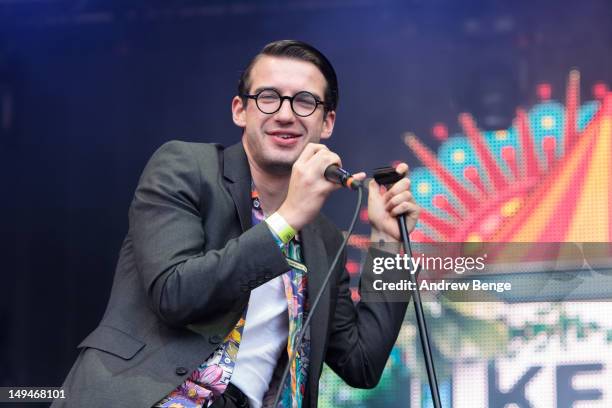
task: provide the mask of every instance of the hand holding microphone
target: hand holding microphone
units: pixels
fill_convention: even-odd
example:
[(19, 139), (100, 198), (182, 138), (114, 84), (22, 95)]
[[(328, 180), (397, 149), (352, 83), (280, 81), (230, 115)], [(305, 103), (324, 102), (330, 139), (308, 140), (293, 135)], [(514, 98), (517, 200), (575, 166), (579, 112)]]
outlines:
[[(312, 221), (320, 211), (329, 194), (342, 186), (335, 181), (347, 180), (354, 185), (365, 178), (365, 173), (360, 173), (350, 176), (341, 169), (341, 160), (339, 156), (331, 151), (324, 144), (309, 143), (293, 165), (287, 195), (278, 212), (294, 229), (299, 231), (305, 225)], [(334, 182), (325, 177), (326, 173)], [(329, 168), (333, 165), (338, 166)]]
[[(325, 145), (310, 143), (306, 147), (293, 166), (287, 196), (278, 211), (291, 227), (298, 231), (316, 217), (330, 193), (342, 187), (357, 188), (365, 178), (365, 173), (350, 174), (341, 168), (342, 164), (339, 156), (328, 149)], [(410, 180), (405, 177), (408, 173), (408, 165), (401, 162), (395, 169), (398, 174), (402, 175), (401, 179), (391, 186), (381, 186), (373, 180), (369, 181), (368, 208), (369, 221), (372, 227), (372, 240), (377, 241), (381, 238), (387, 241), (399, 241), (401, 236), (397, 223), (397, 216), (404, 213), (408, 232), (414, 230), (420, 209), (410, 191)]]

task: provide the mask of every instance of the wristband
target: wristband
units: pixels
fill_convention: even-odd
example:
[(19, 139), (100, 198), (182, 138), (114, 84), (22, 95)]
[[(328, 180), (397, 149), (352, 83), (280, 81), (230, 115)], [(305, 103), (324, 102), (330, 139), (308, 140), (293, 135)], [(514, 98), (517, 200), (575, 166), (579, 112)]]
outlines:
[(267, 218), (265, 220), (271, 230), (279, 237), (283, 244), (288, 243), (297, 233), (294, 228), (290, 226), (282, 216), (277, 212), (275, 212)]

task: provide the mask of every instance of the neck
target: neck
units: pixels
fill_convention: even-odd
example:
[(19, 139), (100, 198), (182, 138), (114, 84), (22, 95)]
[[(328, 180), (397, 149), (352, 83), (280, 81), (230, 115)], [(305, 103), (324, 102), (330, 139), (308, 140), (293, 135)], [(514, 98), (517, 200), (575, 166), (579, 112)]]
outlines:
[(257, 190), (264, 213), (267, 215), (274, 213), (279, 208), (286, 198), (290, 177), (291, 176), (286, 176), (272, 175), (263, 171), (255, 164), (249, 163), (252, 177)]
[(267, 171), (259, 166), (251, 157), (247, 149), (247, 154), (251, 175), (257, 191), (259, 195), (262, 208), (265, 214), (269, 215), (275, 212), (281, 206), (285, 199), (287, 194), (290, 178), (290, 174), (278, 174)]

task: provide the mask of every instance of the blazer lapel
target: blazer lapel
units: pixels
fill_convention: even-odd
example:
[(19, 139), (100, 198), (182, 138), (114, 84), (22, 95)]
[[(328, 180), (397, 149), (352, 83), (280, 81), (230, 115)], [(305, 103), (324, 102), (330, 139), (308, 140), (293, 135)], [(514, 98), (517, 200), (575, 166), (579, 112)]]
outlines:
[[(309, 305), (311, 306), (322, 287), (324, 279), (329, 267), (327, 253), (322, 239), (317, 232), (316, 228), (312, 223), (304, 227), (300, 233), (305, 263), (308, 270), (308, 291)], [(312, 318), (310, 327), (311, 349), (311, 370), (309, 375), (313, 375), (318, 377), (321, 363), (322, 365), (325, 339), (327, 332), (330, 302), (329, 295), (329, 283), (323, 293), (316, 311)]]
[(229, 147), (224, 151), (223, 172), (224, 176), (227, 181), (226, 185), (235, 205), (242, 230), (245, 231), (252, 226), (251, 211), (251, 176), (247, 158), (242, 143), (240, 142)]

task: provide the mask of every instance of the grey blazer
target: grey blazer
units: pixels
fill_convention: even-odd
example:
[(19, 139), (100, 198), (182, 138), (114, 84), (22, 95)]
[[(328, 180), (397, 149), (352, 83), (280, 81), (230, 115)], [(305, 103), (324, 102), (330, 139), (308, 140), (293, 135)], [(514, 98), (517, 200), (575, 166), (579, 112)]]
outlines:
[[(78, 347), (81, 351), (64, 384), (67, 400), (56, 400), (51, 407), (150, 407), (183, 382), (198, 365), (205, 361), (233, 327), (248, 302), (251, 290), (286, 271), (289, 267), (266, 224), (251, 225), (251, 176), (246, 156), (241, 143), (225, 149), (218, 145), (172, 141), (163, 145), (150, 159), (139, 181), (129, 213), (129, 230), (122, 246), (108, 306), (100, 324)], [(407, 303), (360, 303), (355, 307), (349, 294), (349, 277), (341, 262), (324, 293), (319, 307), (312, 319), (310, 364), (305, 407), (316, 407), (319, 383), (323, 361), (350, 385), (363, 388), (373, 387), (377, 384), (400, 328)], [(316, 220), (301, 231), (305, 261), (309, 271), (308, 290), (312, 297), (318, 292), (342, 238), (338, 229), (320, 215)]]

